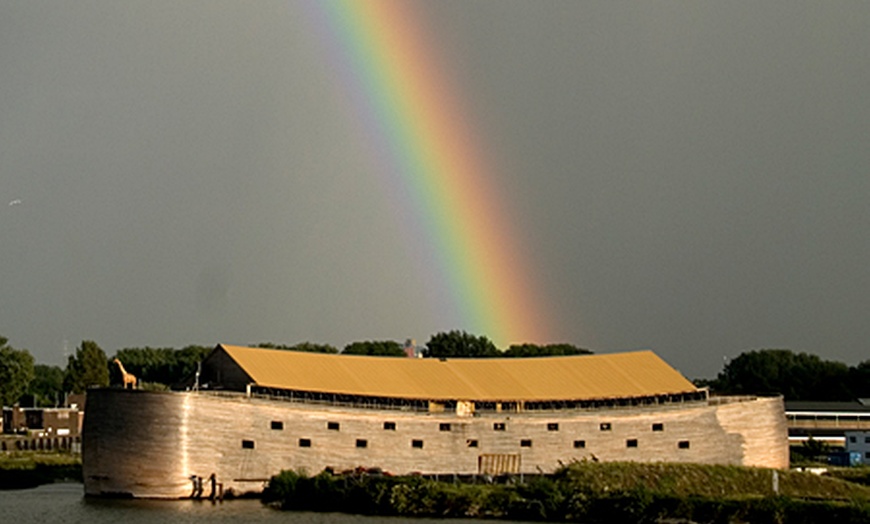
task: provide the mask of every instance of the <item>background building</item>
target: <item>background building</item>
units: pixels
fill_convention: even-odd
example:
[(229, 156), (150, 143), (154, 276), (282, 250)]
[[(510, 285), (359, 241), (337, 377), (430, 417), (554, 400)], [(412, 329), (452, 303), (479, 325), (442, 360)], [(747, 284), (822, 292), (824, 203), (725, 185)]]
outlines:
[(785, 412), (788, 423), (789, 441), (794, 444), (799, 444), (810, 438), (828, 443), (833, 446), (843, 447), (846, 443), (846, 432), (853, 431), (870, 431), (870, 399), (861, 399), (851, 402), (795, 401), (785, 401)]

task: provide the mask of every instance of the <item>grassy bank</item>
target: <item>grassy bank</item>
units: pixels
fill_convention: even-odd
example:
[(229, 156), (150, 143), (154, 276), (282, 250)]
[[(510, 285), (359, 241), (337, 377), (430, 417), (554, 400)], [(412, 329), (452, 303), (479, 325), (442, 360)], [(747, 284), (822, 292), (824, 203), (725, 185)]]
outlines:
[(82, 481), (81, 455), (62, 452), (15, 451), (0, 453), (0, 489), (22, 489), (35, 487), (42, 484), (65, 480)]
[(552, 476), (527, 478), (525, 482), (485, 484), (439, 482), (420, 477), (392, 477), (365, 474), (335, 475), (324, 472), (312, 477), (288, 470), (271, 479), (263, 501), (289, 510), (337, 511), (352, 513), (405, 516), (502, 518), (516, 520), (599, 522), (651, 522), (674, 519), (716, 523), (738, 522), (808, 523), (826, 521), (842, 523), (870, 522), (870, 488), (841, 480), (796, 472), (778, 472), (778, 492), (774, 492), (774, 472), (770, 470), (725, 466), (707, 466), (678, 464), (578, 463), (564, 468)]
[(870, 486), (870, 466), (864, 465), (865, 466), (855, 467), (829, 468), (829, 469), (825, 476), (842, 479), (851, 482), (861, 484), (866, 486)]

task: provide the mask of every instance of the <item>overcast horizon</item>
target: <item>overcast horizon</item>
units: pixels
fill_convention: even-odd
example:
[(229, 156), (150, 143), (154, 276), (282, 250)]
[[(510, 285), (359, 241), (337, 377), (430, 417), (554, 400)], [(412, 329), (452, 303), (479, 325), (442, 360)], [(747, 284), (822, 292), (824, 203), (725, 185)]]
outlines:
[[(854, 365), (869, 359), (870, 261), (870, 4), (863, 2), (595, 2), (498, 0), (415, 2), (414, 10), (437, 40), (440, 55), (496, 175), (499, 195), (553, 322), (552, 339), (601, 353), (650, 348), (689, 378), (714, 377), (727, 359), (753, 349), (784, 348)], [(414, 257), (430, 248), (429, 239), (409, 237), (397, 219), (395, 196), (381, 185), (365, 141), (346, 114), (347, 101), (303, 1), (74, 2), (0, 0), (0, 332), (14, 348), (27, 348), (39, 363), (58, 364), (84, 340), (95, 340), (109, 355), (124, 347), (318, 342), (342, 348), (351, 341), (416, 339), (421, 346), (436, 332), (470, 328), (430, 298)]]

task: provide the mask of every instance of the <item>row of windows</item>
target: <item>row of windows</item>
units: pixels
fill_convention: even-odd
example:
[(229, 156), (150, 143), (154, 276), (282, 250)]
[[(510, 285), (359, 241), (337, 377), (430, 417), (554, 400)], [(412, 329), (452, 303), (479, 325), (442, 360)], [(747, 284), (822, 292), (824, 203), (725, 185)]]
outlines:
[[(626, 439), (626, 448), (638, 448), (638, 439)], [(678, 441), (678, 449), (690, 449), (690, 444), (688, 440)], [(574, 440), (574, 448), (586, 448), (586, 440)]]
[(841, 421), (850, 421), (861, 422), (870, 421), (870, 415), (853, 415), (831, 414), (806, 414), (786, 413), (787, 418), (791, 420), (813, 421), (817, 420), (820, 421), (832, 421), (836, 420)]
[[(851, 436), (849, 436), (849, 442), (852, 443), (857, 443), (857, 437), (853, 435)], [(864, 439), (864, 443), (870, 443), (870, 436), (865, 436)]]
[[(300, 438), (298, 442), (299, 447), (307, 448), (311, 447), (311, 439), (307, 438)], [(242, 440), (242, 449), (254, 449), (255, 444), (253, 440)], [(626, 442), (626, 448), (638, 448), (638, 439), (628, 439)], [(586, 448), (586, 440), (574, 440), (573, 447), (577, 449)], [(414, 448), (422, 449), (424, 444), (423, 440), (415, 439), (411, 441), (411, 446)], [(356, 448), (367, 448), (368, 443), (366, 439), (356, 439)], [(688, 440), (684, 440), (677, 443), (678, 449), (690, 449), (690, 444)], [(521, 447), (532, 447), (532, 439), (523, 439), (519, 441)], [(478, 448), (478, 440), (470, 438), (467, 442), (467, 446), (471, 448)]]
[[(327, 422), (327, 430), (340, 431), (340, 422)], [(283, 430), (284, 426), (282, 421), (271, 421), (271, 430)], [(506, 431), (506, 424), (502, 422), (497, 422), (493, 424), (493, 431)], [(439, 431), (448, 432), (452, 430), (452, 423), (439, 423)], [(383, 429), (396, 431), (396, 423), (388, 421), (383, 423)], [(654, 423), (651, 427), (652, 431), (657, 432), (664, 431), (664, 423)], [(600, 431), (608, 431), (612, 430), (612, 425), (608, 422), (603, 422), (599, 426)], [(559, 431), (559, 423), (547, 423), (547, 431)], [(870, 436), (866, 440), (870, 443)]]

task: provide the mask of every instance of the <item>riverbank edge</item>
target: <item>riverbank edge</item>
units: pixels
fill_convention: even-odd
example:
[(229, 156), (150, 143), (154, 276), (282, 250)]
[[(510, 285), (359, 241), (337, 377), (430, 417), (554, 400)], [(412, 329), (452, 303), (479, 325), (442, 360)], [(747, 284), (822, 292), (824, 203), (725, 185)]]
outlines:
[(0, 490), (30, 489), (41, 485), (67, 481), (82, 482), (83, 478), (81, 460), (80, 455), (60, 452), (11, 452), (0, 456)]
[[(806, 524), (829, 521), (849, 524), (870, 522), (870, 492), (859, 486), (846, 490), (851, 496), (836, 499), (813, 495), (812, 489), (801, 496), (787, 495), (770, 491), (753, 489), (744, 477), (758, 476), (759, 470), (731, 468), (733, 485), (722, 486), (722, 495), (709, 495), (709, 485), (675, 494), (673, 486), (652, 486), (625, 480), (634, 470), (640, 478), (648, 472), (648, 465), (623, 465), (615, 469), (584, 465), (582, 475), (573, 475), (569, 468), (554, 475), (536, 476), (521, 482), (516, 478), (500, 479), (502, 483), (483, 483), (452, 482), (420, 477), (394, 477), (360, 471), (337, 475), (326, 471), (309, 478), (304, 472), (285, 471), (271, 479), (263, 495), (264, 503), (283, 510), (337, 512), (380, 516), (501, 519), (529, 521), (598, 522), (769, 522)], [(707, 481), (722, 482), (721, 469), (710, 471)], [(692, 466), (691, 473), (705, 472), (704, 466)], [(823, 479), (821, 483), (838, 484), (837, 479)], [(590, 482), (590, 466), (597, 477)], [(672, 479), (662, 477), (665, 484), (673, 483)], [(818, 494), (836, 492), (820, 489)], [(762, 470), (764, 474), (772, 475), (772, 470)], [(702, 477), (693, 481), (706, 482)], [(786, 477), (792, 472), (780, 472)]]

